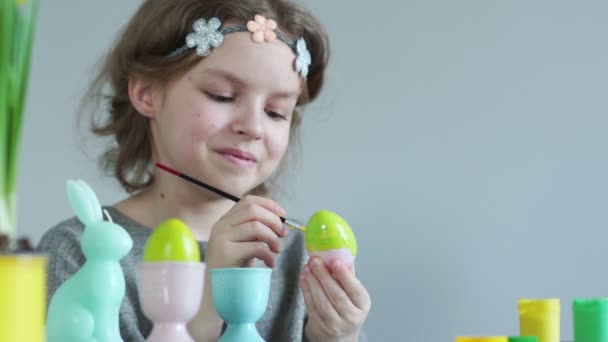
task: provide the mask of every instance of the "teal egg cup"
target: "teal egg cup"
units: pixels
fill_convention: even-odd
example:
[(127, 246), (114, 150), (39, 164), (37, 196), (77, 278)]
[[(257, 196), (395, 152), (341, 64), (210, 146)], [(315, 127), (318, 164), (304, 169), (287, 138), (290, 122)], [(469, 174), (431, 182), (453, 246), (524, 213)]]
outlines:
[(262, 268), (220, 268), (210, 270), (212, 294), (216, 311), (226, 323), (227, 327), (219, 342), (257, 342), (264, 341), (257, 330), (255, 324), (262, 316), (266, 310), (268, 303), (270, 289), (272, 269)]

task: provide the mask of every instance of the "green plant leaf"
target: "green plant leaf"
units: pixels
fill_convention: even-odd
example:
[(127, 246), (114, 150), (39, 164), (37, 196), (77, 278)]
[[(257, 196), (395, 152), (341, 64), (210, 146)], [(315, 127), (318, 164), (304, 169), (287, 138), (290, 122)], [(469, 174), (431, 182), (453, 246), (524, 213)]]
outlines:
[(0, 146), (0, 196), (7, 196), (8, 180), (9, 158), (11, 146), (10, 135), (10, 131), (11, 123), (9, 109), (9, 76), (10, 60), (13, 44), (12, 39), (13, 13), (15, 5), (14, 1), (6, 0), (0, 0), (0, 139), (2, 139)]
[(15, 8), (15, 20), (14, 24), (15, 30), (13, 61), (11, 62), (14, 77), (12, 83), (13, 91), (9, 93), (13, 97), (11, 101), (12, 107), (10, 111), (12, 120), (10, 128), (12, 145), (9, 156), (9, 166), (7, 180), (7, 189), (9, 193), (15, 192), (18, 158), (25, 101), (28, 87), (28, 83), (31, 63), (31, 57), (36, 29), (36, 21), (39, 5), (39, 0), (28, 0), (22, 5)]
[(16, 227), (16, 185), (18, 157), (25, 102), (29, 76), (33, 43), (39, 4), (39, 0), (0, 0), (0, 205), (0, 233), (5, 233), (14, 238)]

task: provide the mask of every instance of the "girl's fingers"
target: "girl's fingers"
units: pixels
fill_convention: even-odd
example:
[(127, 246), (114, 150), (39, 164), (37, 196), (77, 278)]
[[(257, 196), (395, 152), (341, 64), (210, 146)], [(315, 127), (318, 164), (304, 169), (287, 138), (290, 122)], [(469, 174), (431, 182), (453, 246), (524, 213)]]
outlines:
[(359, 309), (365, 312), (369, 311), (371, 304), (371, 299), (368, 292), (360, 281), (355, 275), (352, 268), (349, 268), (337, 260), (333, 260), (330, 266), (331, 271), (335, 276), (336, 280), (344, 290), (350, 301)]
[[(353, 303), (351, 299), (339, 281), (332, 274), (323, 261), (319, 258), (315, 257), (310, 260), (312, 272), (318, 280), (338, 314), (342, 317), (350, 316), (354, 312), (358, 312), (359, 310)], [(358, 281), (351, 272), (349, 280), (347, 274), (344, 281)], [(345, 266), (344, 268), (345, 272), (350, 272)]]
[(238, 261), (238, 264), (243, 265), (248, 265), (252, 259), (256, 258), (262, 260), (268, 267), (273, 268), (275, 265), (275, 260), (276, 254), (269, 250), (267, 244), (263, 242), (241, 242), (233, 244), (233, 248), (235, 252), (234, 258)]
[(228, 224), (232, 226), (238, 226), (244, 223), (249, 222), (256, 221), (260, 222), (271, 229), (278, 236), (286, 236), (286, 230), (280, 218), (280, 216), (284, 215), (284, 211), (273, 201), (266, 198), (254, 196), (247, 196), (237, 204), (225, 218)]
[(300, 276), (300, 285), (302, 289), (304, 299), (307, 309), (307, 313), (310, 319), (311, 318), (318, 315), (316, 308), (310, 289), (306, 280), (306, 276), (310, 276), (310, 272), (307, 266), (304, 267)]
[(267, 244), (271, 251), (275, 253), (279, 253), (281, 248), (281, 242), (278, 236), (268, 227), (258, 221), (252, 221), (237, 226), (233, 229), (227, 232), (226, 233), (229, 240), (233, 242), (262, 242)]
[(322, 320), (328, 324), (331, 324), (331, 322), (338, 322), (340, 317), (338, 313), (334, 307), (331, 301), (328, 297), (321, 283), (315, 274), (313, 270), (309, 270), (308, 273), (311, 273), (304, 277), (309, 290), (317, 312)]
[(280, 236), (286, 236), (286, 230), (279, 216), (285, 213), (273, 200), (257, 196), (246, 196), (241, 200), (225, 215), (214, 226), (210, 234), (207, 259), (209, 267), (240, 267), (252, 264), (254, 258), (261, 259), (268, 267), (274, 267), (276, 254), (280, 252), (281, 246)]

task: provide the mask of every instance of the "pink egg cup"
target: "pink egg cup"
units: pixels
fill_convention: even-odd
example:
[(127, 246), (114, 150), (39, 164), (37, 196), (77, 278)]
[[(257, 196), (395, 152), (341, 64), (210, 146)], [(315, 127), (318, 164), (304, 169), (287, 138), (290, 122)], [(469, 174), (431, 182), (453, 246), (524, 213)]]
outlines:
[(187, 329), (187, 325), (193, 318), (199, 309), (203, 291), (205, 271), (205, 264), (201, 262), (140, 262), (137, 267), (137, 282), (140, 304), (143, 312), (153, 323), (153, 329), (145, 341), (152, 342), (194, 342)]

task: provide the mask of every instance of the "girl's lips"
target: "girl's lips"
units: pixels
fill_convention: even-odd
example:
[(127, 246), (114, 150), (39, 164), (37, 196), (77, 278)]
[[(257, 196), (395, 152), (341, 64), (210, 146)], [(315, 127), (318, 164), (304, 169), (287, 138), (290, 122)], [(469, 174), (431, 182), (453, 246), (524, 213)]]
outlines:
[(226, 160), (230, 162), (239, 166), (246, 167), (250, 167), (254, 165), (257, 161), (255, 157), (251, 154), (237, 149), (221, 149), (216, 151)]

